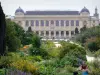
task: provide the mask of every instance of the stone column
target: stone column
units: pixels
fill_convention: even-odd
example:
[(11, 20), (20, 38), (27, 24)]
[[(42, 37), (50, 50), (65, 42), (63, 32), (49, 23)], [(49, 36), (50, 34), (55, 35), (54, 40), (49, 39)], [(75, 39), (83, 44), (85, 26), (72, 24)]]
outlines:
[(64, 38), (66, 38), (66, 31), (64, 31)]
[(71, 38), (71, 31), (69, 31), (69, 38)]
[(49, 31), (49, 37), (51, 40), (51, 31)]
[(44, 38), (46, 38), (46, 31), (44, 31)]
[(59, 31), (59, 37), (61, 40), (61, 31)]
[(54, 31), (54, 38), (56, 38), (56, 31)]

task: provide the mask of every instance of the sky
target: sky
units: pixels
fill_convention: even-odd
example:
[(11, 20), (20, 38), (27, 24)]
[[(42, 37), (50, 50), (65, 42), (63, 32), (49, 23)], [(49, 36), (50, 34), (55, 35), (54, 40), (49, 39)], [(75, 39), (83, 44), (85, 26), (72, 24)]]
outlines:
[(91, 16), (93, 15), (95, 11), (95, 7), (99, 8), (98, 9), (98, 13), (100, 13), (100, 0), (0, 0), (1, 2), (1, 4), (3, 8), (4, 12), (6, 15), (10, 15), (14, 16), (14, 14), (17, 8), (19, 8), (19, 6), (25, 11), (32, 10), (30, 11), (34, 10), (32, 11), (37, 10), (74, 10), (81, 11), (84, 6), (89, 9)]

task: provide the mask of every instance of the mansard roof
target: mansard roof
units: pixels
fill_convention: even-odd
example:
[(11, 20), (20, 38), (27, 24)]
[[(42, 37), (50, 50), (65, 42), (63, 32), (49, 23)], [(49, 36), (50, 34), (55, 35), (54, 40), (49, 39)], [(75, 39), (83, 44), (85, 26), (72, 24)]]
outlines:
[(26, 11), (25, 15), (79, 15), (79, 11)]

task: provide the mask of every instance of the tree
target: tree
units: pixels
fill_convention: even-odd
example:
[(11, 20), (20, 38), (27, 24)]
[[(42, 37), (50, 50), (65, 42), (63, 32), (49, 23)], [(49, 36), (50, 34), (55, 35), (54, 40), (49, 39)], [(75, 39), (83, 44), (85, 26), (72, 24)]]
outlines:
[(7, 26), (6, 27), (6, 46), (8, 47), (8, 51), (16, 51), (19, 47), (20, 49), (21, 43), (21, 42), (17, 35), (17, 33), (14, 26), (15, 23), (8, 19), (6, 21)]
[(97, 27), (88, 28), (84, 31), (79, 34), (76, 38), (76, 40), (82, 43), (83, 43), (87, 42), (85, 40), (92, 37), (100, 37), (100, 26), (95, 26)]
[(95, 26), (97, 27), (88, 28), (84, 31), (79, 34), (76, 38), (76, 41), (80, 42), (83, 46), (87, 48), (91, 51), (96, 51), (100, 49), (100, 38), (99, 40), (100, 36), (100, 26)]
[(82, 32), (86, 30), (86, 25), (85, 25), (79, 30)]
[(31, 26), (29, 27), (28, 28), (28, 32), (32, 32)]
[(79, 31), (77, 27), (75, 29), (75, 34), (79, 34)]
[(5, 36), (6, 26), (5, 15), (3, 11), (1, 5), (1, 1), (0, 3), (0, 55), (3, 55), (4, 54), (6, 49), (5, 40)]
[(14, 27), (16, 32), (16, 36), (21, 40), (21, 44), (22, 43), (25, 32), (23, 28), (19, 25), (17, 23), (13, 22)]
[(41, 44), (41, 40), (39, 36), (35, 34), (34, 35), (32, 38), (32, 43), (33, 47), (38, 48), (40, 48)]

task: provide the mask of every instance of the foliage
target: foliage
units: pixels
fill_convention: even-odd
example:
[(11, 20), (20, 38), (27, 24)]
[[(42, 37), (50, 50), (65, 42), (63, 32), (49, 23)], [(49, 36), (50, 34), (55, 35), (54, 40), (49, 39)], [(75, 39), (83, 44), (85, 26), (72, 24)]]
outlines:
[(96, 37), (96, 43), (99, 49), (100, 49), (100, 37)]
[(77, 27), (75, 29), (75, 34), (79, 34), (79, 31)]
[(29, 72), (33, 74), (37, 75), (38, 72), (37, 71), (38, 68), (35, 67), (33, 63), (26, 60), (25, 60), (19, 59), (21, 60), (17, 60), (17, 61), (10, 64), (11, 67), (22, 71)]
[(5, 69), (3, 68), (4, 69), (0, 69), (0, 75), (4, 75), (5, 73)]
[(82, 32), (83, 32), (87, 29), (85, 24), (80, 30)]
[[(75, 70), (76, 72), (76, 68), (72, 67), (71, 65), (67, 65), (67, 64), (66, 65), (62, 63), (63, 60), (55, 59), (50, 59), (52, 60), (47, 60), (40, 63), (39, 66), (40, 67), (39, 70), (41, 74), (42, 75), (72, 75)], [(68, 59), (64, 60), (66, 62), (63, 63), (68, 63), (67, 62), (67, 60)]]
[(5, 68), (9, 67), (10, 63), (12, 63), (12, 60), (10, 56), (1, 56), (0, 59), (0, 68), (4, 68), (7, 67)]
[(89, 64), (89, 68), (90, 72), (89, 75), (99, 75), (100, 73), (100, 61), (96, 60), (94, 62), (90, 63)]
[(62, 47), (60, 47), (60, 51), (61, 50), (59, 57), (60, 55), (60, 58), (63, 58), (66, 54), (70, 54), (75, 56), (78, 57), (82, 57), (84, 60), (86, 53), (86, 52), (84, 48), (78, 45), (71, 43), (67, 43), (69, 42), (62, 41), (61, 43)]
[(96, 57), (100, 57), (100, 49), (94, 53), (95, 58)]
[(66, 65), (65, 68), (67, 71), (67, 72), (72, 73), (76, 71), (76, 68), (69, 65)]
[(29, 28), (28, 26), (28, 31), (26, 32), (32, 32), (31, 25)]
[(35, 34), (32, 38), (32, 44), (34, 48), (40, 48), (41, 44), (41, 40), (39, 36)]
[(96, 51), (100, 49), (99, 45), (100, 47), (99, 43), (100, 45), (99, 38), (95, 37), (90, 37), (92, 38), (87, 39), (85, 44), (84, 45), (85, 47), (89, 49), (89, 50), (93, 52), (94, 51)]
[(27, 45), (32, 44), (32, 37), (34, 36), (33, 32), (25, 32), (23, 35), (23, 39), (22, 43), (23, 45)]
[(89, 50), (94, 51), (96, 51), (100, 48), (98, 48), (96, 43), (94, 42), (90, 42), (88, 45)]
[(23, 40), (25, 33), (25, 32), (23, 28), (19, 25), (17, 23), (13, 22), (14, 27), (16, 32), (16, 36), (21, 40), (21, 44), (23, 44), (24, 38)]
[(77, 59), (78, 61), (77, 57), (76, 57), (72, 55), (67, 55), (61, 59), (60, 62), (61, 66), (63, 67), (67, 65), (73, 66), (75, 67), (79, 66), (78, 65)]
[(13, 21), (7, 20), (6, 21), (6, 25), (7, 23), (6, 30), (6, 45), (8, 49), (8, 51), (15, 51), (21, 46), (21, 42), (16, 33), (16, 31), (14, 25), (16, 23), (11, 22)]
[(100, 36), (100, 26), (96, 26), (96, 27), (89, 28), (79, 34), (76, 38), (76, 40), (82, 42), (80, 43), (85, 43), (87, 41), (84, 41), (88, 38), (92, 37), (96, 37)]

